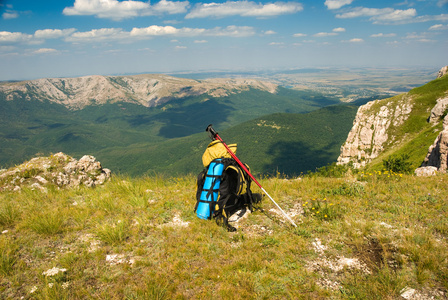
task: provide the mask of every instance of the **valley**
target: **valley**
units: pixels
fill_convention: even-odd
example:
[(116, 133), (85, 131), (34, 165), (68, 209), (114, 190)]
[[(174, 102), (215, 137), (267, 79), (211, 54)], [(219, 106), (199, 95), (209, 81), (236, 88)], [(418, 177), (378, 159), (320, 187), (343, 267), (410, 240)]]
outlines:
[(171, 74), (185, 78), (156, 74), (113, 76), (91, 76), (76, 78), (43, 79), (21, 82), (5, 82), (0, 84), (0, 167), (7, 168), (39, 154), (63, 152), (78, 158), (86, 154), (95, 156), (115, 172), (136, 176), (160, 173), (168, 175), (195, 173), (201, 169), (200, 158), (209, 141), (203, 129), (210, 123), (230, 142), (238, 142), (241, 158), (250, 164), (256, 174), (272, 174), (279, 173), (292, 176), (311, 171), (336, 161), (343, 143), (352, 126), (358, 106), (372, 100), (385, 98), (434, 78), (436, 71), (428, 69), (413, 70), (339, 69), (318, 69), (314, 68), (277, 72), (225, 73), (219, 72)]

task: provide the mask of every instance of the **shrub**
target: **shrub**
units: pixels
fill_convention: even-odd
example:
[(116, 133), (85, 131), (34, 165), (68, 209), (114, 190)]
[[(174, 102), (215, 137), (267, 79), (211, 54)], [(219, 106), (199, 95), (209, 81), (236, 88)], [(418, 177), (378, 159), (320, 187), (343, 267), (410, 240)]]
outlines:
[(344, 177), (345, 175), (351, 167), (351, 165), (338, 165), (335, 163), (334, 163), (318, 168), (317, 168), (315, 172), (309, 172), (308, 175), (311, 176), (330, 177), (337, 178)]
[(408, 174), (412, 173), (412, 163), (408, 161), (410, 157), (409, 156), (408, 154), (402, 154), (400, 155), (392, 155), (387, 158), (387, 159), (383, 160), (383, 166), (387, 171), (391, 171), (397, 173), (404, 173)]

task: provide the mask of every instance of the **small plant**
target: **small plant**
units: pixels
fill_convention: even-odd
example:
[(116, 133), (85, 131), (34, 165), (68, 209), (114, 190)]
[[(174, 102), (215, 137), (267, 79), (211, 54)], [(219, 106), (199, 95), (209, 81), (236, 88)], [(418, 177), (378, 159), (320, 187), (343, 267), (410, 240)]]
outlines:
[(66, 224), (65, 216), (59, 211), (55, 210), (46, 212), (44, 211), (36, 214), (29, 222), (29, 228), (36, 232), (36, 233), (49, 235), (58, 234), (63, 232)]
[(115, 224), (105, 224), (99, 227), (97, 230), (96, 234), (100, 240), (108, 244), (113, 245), (119, 244), (127, 239), (129, 235), (128, 228), (128, 224), (125, 222), (120, 220)]
[(273, 246), (275, 246), (279, 244), (279, 241), (275, 238), (269, 236), (267, 237), (262, 241), (262, 245), (266, 247)]
[(362, 195), (365, 191), (364, 185), (363, 185), (359, 183), (353, 183), (349, 184), (347, 183), (343, 183), (342, 185), (335, 189), (333, 189), (327, 192), (328, 193), (332, 195), (340, 195), (353, 196), (357, 196)]
[(17, 259), (14, 254), (15, 250), (10, 246), (6, 244), (2, 243), (0, 246), (0, 274), (4, 276), (11, 274), (17, 261)]
[(430, 193), (426, 194), (428, 195), (421, 196), (418, 198), (418, 202), (428, 202), (432, 204), (438, 203), (437, 202), (437, 198), (433, 195)]
[(0, 206), (0, 225), (7, 226), (9, 226), (13, 224), (19, 217), (20, 213), (18, 208), (14, 205), (10, 203), (7, 203)]
[(404, 173), (408, 174), (412, 173), (412, 163), (408, 161), (410, 157), (408, 154), (402, 154), (400, 155), (392, 155), (387, 158), (387, 159), (383, 160), (383, 166), (387, 171), (397, 173)]
[(33, 168), (29, 169), (22, 170), (21, 175), (21, 177), (27, 179), (32, 178), (41, 173), (41, 170)]
[(310, 201), (306, 201), (303, 205), (304, 210), (305, 214), (316, 218), (322, 220), (329, 220), (337, 218), (340, 215), (334, 203), (330, 201), (329, 202), (325, 196), (322, 200), (314, 198)]
[(319, 168), (313, 173), (314, 172), (309, 172), (308, 175), (309, 176), (331, 177), (336, 178), (344, 177), (344, 175), (352, 168), (352, 164), (340, 165), (335, 164), (337, 163), (333, 163)]

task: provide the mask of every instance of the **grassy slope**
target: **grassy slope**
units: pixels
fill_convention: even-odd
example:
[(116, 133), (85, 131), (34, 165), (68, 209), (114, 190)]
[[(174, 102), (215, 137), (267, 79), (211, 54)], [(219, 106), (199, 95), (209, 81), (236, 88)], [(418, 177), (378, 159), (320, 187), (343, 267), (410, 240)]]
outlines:
[[(388, 133), (390, 137), (397, 137), (389, 141), (381, 155), (370, 164), (369, 168), (374, 169), (380, 169), (382, 166), (382, 160), (391, 155), (409, 154), (409, 161), (414, 169), (420, 166), (427, 153), (429, 146), (432, 145), (435, 139), (438, 135), (442, 127), (442, 119), (437, 125), (433, 126), (427, 122), (431, 109), (436, 105), (436, 100), (447, 95), (448, 91), (448, 76), (434, 80), (423, 86), (411, 90), (408, 94), (412, 99), (414, 105), (411, 116), (400, 126), (390, 128)], [(372, 110), (375, 110), (379, 105), (383, 104), (387, 101), (394, 101), (395, 98), (380, 101)], [(407, 138), (402, 140), (402, 136)]]
[[(0, 293), (4, 298), (67, 299), (239, 299), (397, 299), (404, 288), (409, 287), (428, 298), (448, 289), (447, 248), (448, 178), (446, 174), (430, 178), (373, 173), (361, 174), (341, 179), (305, 178), (301, 180), (265, 179), (260, 181), (285, 211), (306, 209), (293, 218), (299, 227), (295, 229), (284, 223), (271, 211), (273, 204), (265, 199), (252, 215), (240, 223), (237, 233), (230, 233), (212, 222), (198, 219), (193, 212), (195, 188), (195, 177), (151, 177), (135, 179), (117, 177), (102, 187), (71, 190), (51, 190), (47, 193), (25, 190), (19, 193), (0, 193), (0, 276)], [(172, 226), (178, 217), (187, 227)], [(45, 272), (53, 268), (60, 273), (48, 277)], [(343, 264), (351, 261), (357, 263), (351, 267)]]

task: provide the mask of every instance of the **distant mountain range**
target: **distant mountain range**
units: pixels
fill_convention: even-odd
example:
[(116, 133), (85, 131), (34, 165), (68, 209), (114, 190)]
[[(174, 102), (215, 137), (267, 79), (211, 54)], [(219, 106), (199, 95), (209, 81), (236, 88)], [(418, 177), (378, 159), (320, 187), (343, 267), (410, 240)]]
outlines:
[(212, 97), (223, 97), (254, 89), (268, 92), (272, 94), (277, 93), (278, 85), (253, 79), (212, 79), (198, 80), (181, 78), (164, 75), (150, 74), (145, 75), (123, 76), (89, 76), (74, 78), (49, 78), (19, 82), (6, 83), (0, 84), (0, 92), (4, 94), (5, 100), (19, 100), (17, 99), (47, 101), (63, 105), (72, 109), (81, 109), (89, 105), (97, 105), (120, 102), (139, 104), (148, 107), (158, 106), (175, 99), (204, 95)]

